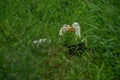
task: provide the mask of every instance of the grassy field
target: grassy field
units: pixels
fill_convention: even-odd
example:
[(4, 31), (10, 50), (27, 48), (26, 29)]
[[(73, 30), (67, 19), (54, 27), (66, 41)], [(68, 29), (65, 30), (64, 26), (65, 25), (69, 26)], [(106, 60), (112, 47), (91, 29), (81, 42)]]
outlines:
[[(120, 40), (120, 0), (0, 0), (0, 80), (120, 80)], [(64, 24), (71, 24), (74, 22), (79, 22), (81, 26), (82, 32), (83, 37), (87, 36), (88, 42), (88, 47), (92, 50), (86, 52), (80, 56), (72, 56), (72, 57), (68, 54), (68, 50), (60, 45), (59, 44), (59, 37), (58, 35), (60, 27)], [(52, 39), (51, 43), (48, 43), (44, 45), (40, 45), (39, 47), (32, 45), (32, 41), (40, 38), (50, 38)]]

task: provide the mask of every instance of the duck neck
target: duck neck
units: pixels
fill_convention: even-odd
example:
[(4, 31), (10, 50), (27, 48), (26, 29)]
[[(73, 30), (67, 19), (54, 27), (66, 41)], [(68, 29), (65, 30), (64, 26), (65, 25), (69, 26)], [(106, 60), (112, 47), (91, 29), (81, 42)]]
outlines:
[(77, 27), (75, 30), (75, 32), (76, 36), (80, 38), (81, 36), (81, 32), (80, 27)]

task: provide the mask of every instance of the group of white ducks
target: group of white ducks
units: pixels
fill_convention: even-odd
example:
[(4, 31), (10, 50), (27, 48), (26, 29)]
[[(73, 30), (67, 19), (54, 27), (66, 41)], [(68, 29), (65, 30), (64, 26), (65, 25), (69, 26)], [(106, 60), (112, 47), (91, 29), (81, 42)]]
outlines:
[[(81, 31), (79, 23), (75, 22), (72, 24), (72, 26), (65, 24), (60, 28), (59, 35), (60, 37), (65, 35), (63, 34), (68, 31), (73, 32), (75, 32), (77, 38), (78, 36), (80, 39), (81, 35)], [(35, 40), (34, 39), (33, 44), (41, 44), (47, 41), (48, 40), (45, 38), (40, 38), (42, 39)], [(51, 40), (50, 38), (48, 41), (50, 42)]]
[(59, 35), (61, 36), (65, 35), (63, 34), (68, 31), (75, 32), (76, 36), (77, 37), (81, 37), (81, 31), (79, 23), (75, 22), (72, 24), (72, 26), (66, 24), (62, 25), (64, 26), (60, 28)]
[[(69, 31), (70, 32), (74, 32), (76, 36), (77, 40), (79, 38), (81, 38), (81, 29), (79, 23), (75, 22), (72, 24), (72, 26), (65, 24), (60, 28), (59, 35), (60, 37), (64, 36), (64, 33)], [(85, 39), (81, 39), (80, 43), (79, 43), (75, 45), (66, 46), (69, 48), (70, 53), (74, 54), (76, 53), (74, 53), (75, 51), (76, 50), (81, 50), (85, 48), (86, 44), (84, 40)], [(51, 39), (47, 40), (49, 39), (44, 38), (43, 39), (35, 40), (34, 39), (33, 44), (35, 44), (39, 45), (46, 42), (51, 42)]]

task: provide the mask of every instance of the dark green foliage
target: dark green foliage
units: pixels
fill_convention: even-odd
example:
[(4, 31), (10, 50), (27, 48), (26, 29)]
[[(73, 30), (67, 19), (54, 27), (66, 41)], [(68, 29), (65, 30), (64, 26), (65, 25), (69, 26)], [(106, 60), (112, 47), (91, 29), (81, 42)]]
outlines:
[[(120, 80), (120, 40), (120, 4), (120, 0), (0, 0), (0, 80), (57, 80)], [(82, 34), (82, 38), (87, 37), (88, 48), (91, 50), (86, 51), (81, 57), (76, 56), (71, 57), (68, 53), (68, 49), (58, 44), (60, 43), (58, 35), (60, 27), (64, 24), (71, 24), (74, 22), (79, 22), (81, 26)], [(40, 44), (38, 47), (32, 44), (33, 40), (39, 39), (40, 38), (51, 38), (53, 42), (43, 45), (42, 48)], [(69, 42), (67, 40), (65, 42)]]

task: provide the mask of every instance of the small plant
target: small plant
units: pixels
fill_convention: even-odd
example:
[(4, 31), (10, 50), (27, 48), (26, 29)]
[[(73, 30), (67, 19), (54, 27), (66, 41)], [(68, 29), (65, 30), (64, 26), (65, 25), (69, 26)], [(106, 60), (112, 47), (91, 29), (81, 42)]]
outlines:
[[(0, 0), (0, 80), (120, 80), (120, 0)], [(61, 25), (65, 23), (71, 23), (75, 21), (79, 22), (82, 28), (82, 36), (77, 38), (73, 30), (65, 32), (65, 36), (58, 37), (58, 33)], [(86, 51), (80, 56), (72, 56), (68, 54), (68, 47), (64, 47), (58, 44), (59, 42), (63, 45), (70, 46), (76, 49), (74, 46), (77, 46), (82, 43), (82, 44), (87, 42), (84, 42), (85, 35), (87, 35), (88, 45), (89, 48), (93, 48), (91, 52)], [(51, 38), (51, 42), (46, 43), (42, 46), (31, 46), (32, 41), (41, 38), (36, 42), (44, 42), (43, 38), (47, 38), (47, 39)], [(53, 49), (48, 50), (51, 48), (51, 43)], [(77, 54), (79, 54), (79, 50), (78, 52)]]

